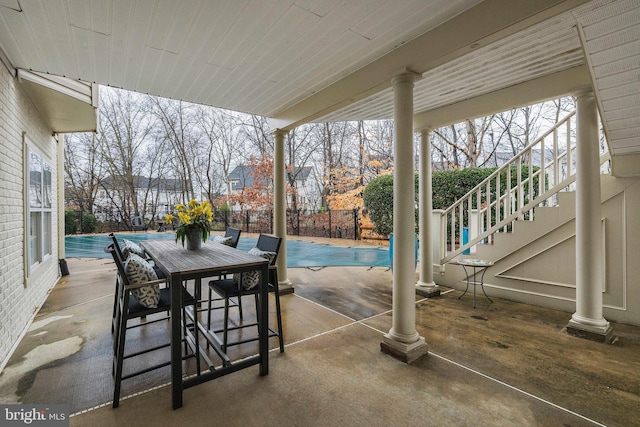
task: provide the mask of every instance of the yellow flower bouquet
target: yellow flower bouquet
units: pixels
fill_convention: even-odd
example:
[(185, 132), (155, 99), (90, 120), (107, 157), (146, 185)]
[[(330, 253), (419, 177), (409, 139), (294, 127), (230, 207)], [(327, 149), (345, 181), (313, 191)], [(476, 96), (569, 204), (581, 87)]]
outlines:
[[(180, 241), (184, 247), (185, 238), (189, 239), (189, 236), (198, 236), (203, 242), (207, 242), (210, 232), (210, 227), (213, 217), (211, 205), (208, 201), (198, 202), (193, 198), (187, 205), (181, 204), (176, 205), (177, 215), (180, 221), (180, 223), (176, 230), (176, 242)], [(171, 214), (167, 214), (166, 219), (167, 223), (171, 223), (175, 217)]]

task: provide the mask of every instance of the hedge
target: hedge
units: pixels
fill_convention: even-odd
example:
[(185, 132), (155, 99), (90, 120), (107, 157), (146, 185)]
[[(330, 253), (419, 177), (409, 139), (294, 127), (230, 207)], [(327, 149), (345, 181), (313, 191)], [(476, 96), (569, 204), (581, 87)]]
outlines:
[[(495, 172), (497, 168), (468, 168), (457, 170), (435, 171), (432, 174), (432, 197), (433, 209), (446, 209)], [(371, 180), (363, 192), (364, 204), (373, 223), (375, 232), (382, 235), (389, 235), (393, 230), (393, 175), (384, 175)], [(415, 199), (418, 200), (419, 182), (419, 176), (415, 173)], [(517, 184), (516, 170), (514, 166), (511, 172), (512, 188)], [(502, 172), (501, 177), (501, 190), (506, 191), (506, 172)], [(522, 165), (522, 181), (528, 177), (528, 166)], [(491, 197), (494, 201), (496, 196), (495, 182), (491, 186)], [(534, 198), (538, 191), (537, 179), (534, 179)], [(416, 210), (416, 229), (418, 223)]]

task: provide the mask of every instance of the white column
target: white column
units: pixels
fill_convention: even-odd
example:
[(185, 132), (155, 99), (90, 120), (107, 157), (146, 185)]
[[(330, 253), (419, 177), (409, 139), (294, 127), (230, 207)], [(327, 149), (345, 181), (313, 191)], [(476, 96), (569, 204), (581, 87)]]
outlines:
[(592, 90), (586, 90), (576, 94), (577, 114), (576, 205), (576, 310), (567, 327), (569, 333), (595, 339), (599, 336), (605, 338), (611, 335), (610, 323), (603, 317), (603, 268), (601, 224), (601, 205), (598, 120), (596, 103)]
[(415, 190), (413, 166), (413, 90), (415, 73), (405, 72), (391, 79), (394, 89), (394, 196), (393, 216), (394, 243), (393, 252), (393, 297), (392, 328), (383, 338), (381, 345), (382, 351), (409, 363), (427, 352), (426, 344), (424, 338), (419, 336), (415, 327), (415, 244), (414, 240), (415, 228)]
[(54, 136), (57, 140), (57, 183), (58, 225), (57, 229), (58, 235), (58, 259), (65, 259), (65, 204), (64, 199), (65, 195), (64, 190), (64, 137), (61, 133)]
[(282, 239), (277, 261), (278, 281), (280, 288), (291, 286), (287, 273), (287, 242), (286, 237), (287, 233), (286, 226), (286, 188), (284, 142), (287, 131), (277, 130), (274, 133), (275, 144), (274, 163), (274, 175), (273, 179), (274, 187), (274, 198), (273, 202), (274, 220), (274, 234)]
[(420, 246), (419, 250), (420, 260), (420, 274), (417, 286), (423, 288), (430, 290), (434, 290), (438, 288), (433, 279), (432, 217), (432, 178), (431, 157), (429, 137), (429, 131), (424, 129), (421, 133), (420, 148), (419, 192), (419, 238)]

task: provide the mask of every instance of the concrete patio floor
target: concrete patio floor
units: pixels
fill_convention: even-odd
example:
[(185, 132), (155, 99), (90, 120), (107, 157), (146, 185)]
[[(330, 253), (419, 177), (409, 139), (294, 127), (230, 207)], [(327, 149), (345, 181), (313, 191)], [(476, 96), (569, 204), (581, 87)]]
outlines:
[[(458, 300), (461, 291), (443, 288), (442, 296), (429, 299), (416, 298), (416, 328), (429, 345), (429, 354), (408, 366), (380, 352), (381, 336), (391, 328), (391, 272), (386, 268), (349, 267), (313, 269), (289, 269), (289, 278), (295, 286), (295, 294), (282, 296), (286, 352), (277, 352), (277, 339), (271, 338), (270, 375), (261, 377), (256, 366), (185, 390), (183, 407), (172, 411), (168, 367), (124, 382), (120, 407), (112, 410), (111, 347), (110, 324), (116, 266), (104, 259), (68, 259), (70, 275), (63, 278), (53, 291), (0, 376), (0, 403), (62, 403), (70, 405), (72, 426), (168, 426), (181, 425), (204, 426), (328, 425), (379, 426), (401, 425), (510, 426), (640, 426), (640, 328), (614, 323), (615, 342), (609, 345), (571, 337), (562, 331), (571, 314), (493, 298), (493, 304), (480, 297), (474, 310), (470, 295)], [(251, 344), (234, 348), (236, 358), (256, 351)]]

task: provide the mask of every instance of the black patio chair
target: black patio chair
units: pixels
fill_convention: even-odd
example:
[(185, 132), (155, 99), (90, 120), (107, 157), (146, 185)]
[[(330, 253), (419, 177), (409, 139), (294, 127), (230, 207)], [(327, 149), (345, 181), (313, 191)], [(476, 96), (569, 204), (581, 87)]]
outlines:
[[(246, 290), (242, 283), (244, 274), (242, 274), (239, 281), (235, 278), (223, 278), (209, 282), (209, 294), (210, 300), (213, 291), (225, 300), (224, 310), (223, 349), (226, 353), (227, 346), (237, 345), (248, 342), (257, 340), (258, 337), (244, 339), (229, 343), (228, 338), (228, 331), (251, 327), (258, 327), (258, 322), (243, 324), (229, 328), (229, 313), (230, 301), (233, 297), (237, 299), (237, 305), (241, 308), (241, 299), (243, 295), (254, 295), (257, 317), (259, 312), (259, 302), (260, 284)], [(269, 264), (269, 280), (267, 285), (269, 288), (269, 292), (274, 292), (276, 305), (277, 331), (268, 326), (269, 337), (277, 336), (279, 340), (280, 352), (284, 352), (284, 344), (282, 330), (282, 323), (280, 303), (280, 296), (278, 284), (276, 262), (282, 239), (278, 237), (264, 234), (260, 234), (256, 247), (261, 251), (275, 253)], [(211, 309), (208, 314), (208, 328), (211, 329)], [(242, 320), (242, 312), (239, 311), (240, 320)]]
[[(126, 258), (120, 245), (117, 238), (113, 232), (112, 232), (107, 235), (112, 241), (117, 252), (119, 256), (122, 260), (126, 261)], [(153, 264), (153, 262), (146, 253), (144, 257), (146, 260), (151, 262), (158, 278), (158, 279), (162, 279), (167, 277), (163, 270)]]
[(229, 241), (224, 243), (225, 244), (234, 248), (238, 248), (237, 247), (241, 233), (241, 229), (231, 227), (227, 227), (225, 233), (224, 238), (231, 238)]
[[(118, 307), (118, 301), (120, 290), (119, 286), (120, 282), (120, 269), (118, 269), (118, 273), (116, 276), (112, 317), (112, 328), (111, 326), (112, 335), (114, 335), (118, 327), (117, 322), (120, 319), (116, 316)], [(113, 240), (115, 241), (104, 248), (104, 252), (111, 254), (116, 264), (116, 266), (125, 264), (126, 260), (121, 256), (122, 252), (118, 251), (117, 240)], [(166, 279), (163, 272), (163, 277), (161, 277), (157, 274), (159, 280)], [(169, 313), (167, 309), (167, 313), (164, 318), (169, 320)], [(141, 320), (146, 320), (146, 316), (141, 316)], [(162, 271), (154, 267), (154, 271), (159, 272), (157, 270)], [(114, 352), (115, 350), (115, 339), (114, 341)]]
[[(113, 408), (118, 407), (122, 381), (172, 364), (170, 360), (145, 367), (139, 370), (123, 375), (123, 365), (125, 360), (155, 351), (170, 346), (170, 342), (163, 343), (125, 355), (125, 346), (127, 330), (146, 326), (167, 319), (167, 315), (152, 320), (129, 325), (129, 321), (136, 319), (141, 320), (158, 313), (169, 311), (171, 306), (169, 287), (159, 289), (160, 295), (157, 307), (144, 307), (132, 294), (132, 290), (163, 283), (167, 283), (167, 279), (162, 279), (137, 283), (131, 283), (127, 274), (125, 264), (118, 254), (113, 242), (104, 249), (111, 253), (117, 266), (117, 285), (114, 320), (114, 345), (112, 373), (114, 380)], [(188, 351), (187, 339), (183, 338), (185, 345), (185, 354), (182, 358), (195, 357), (197, 374), (201, 373), (199, 353), (199, 345), (198, 330), (194, 320), (188, 325), (186, 307), (190, 306), (193, 311), (192, 319), (197, 319), (197, 300), (182, 286), (182, 322), (184, 336), (190, 336), (194, 346), (190, 355)]]
[[(237, 248), (241, 234), (241, 229), (231, 227), (227, 227), (224, 236), (220, 236), (226, 241), (222, 244), (235, 248)], [(194, 292), (196, 297), (201, 303), (206, 301), (201, 299), (202, 289), (201, 291), (202, 284), (201, 286), (202, 280), (195, 281), (195, 287)], [(209, 298), (210, 299), (206, 300), (209, 304), (210, 307), (212, 302), (211, 298), (211, 294), (209, 294)], [(215, 299), (212, 301), (217, 301), (221, 299)], [(200, 310), (202, 311), (209, 308), (205, 308)], [(221, 279), (218, 276), (217, 279)]]

